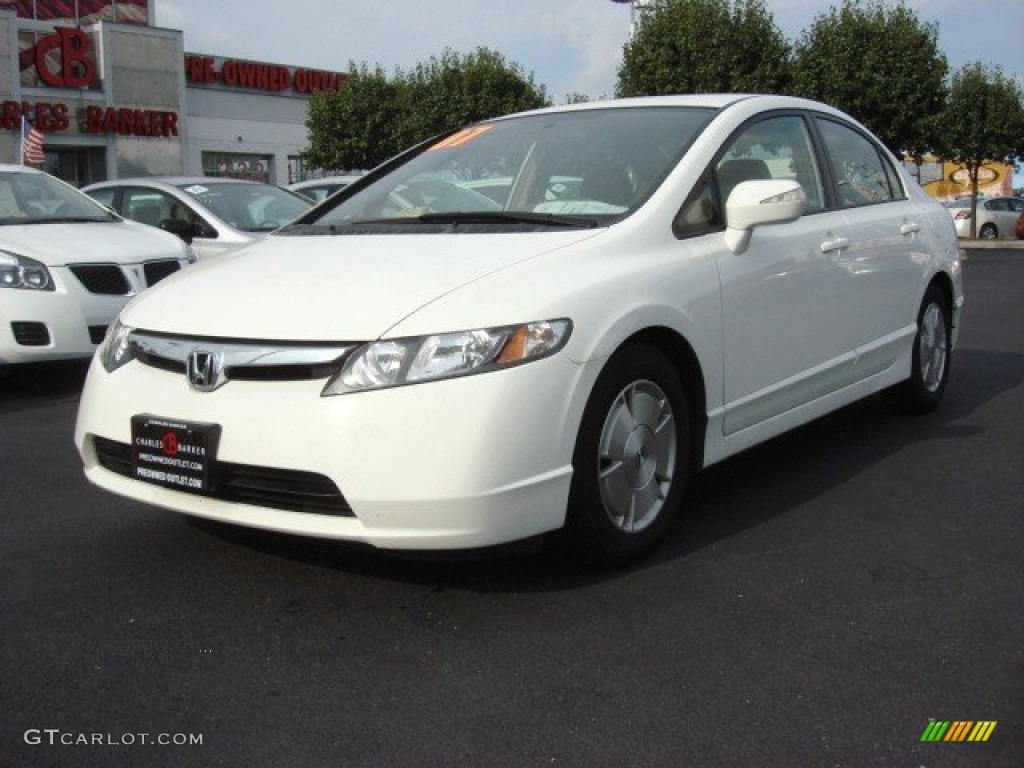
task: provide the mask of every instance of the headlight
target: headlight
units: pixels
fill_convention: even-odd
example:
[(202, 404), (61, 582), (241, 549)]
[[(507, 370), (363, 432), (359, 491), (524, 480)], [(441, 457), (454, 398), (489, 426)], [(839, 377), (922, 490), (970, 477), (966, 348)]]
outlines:
[(38, 261), (6, 252), (0, 250), (0, 288), (24, 289), (29, 290), (54, 291), (55, 287), (52, 277), (46, 267)]
[(506, 368), (546, 357), (560, 350), (568, 340), (572, 329), (571, 320), (559, 319), (497, 328), (462, 331), (412, 338), (378, 341), (363, 346), (348, 359), (340, 372), (329, 381), (321, 395), (326, 396), (433, 381)]
[(134, 329), (123, 324), (118, 320), (110, 326), (100, 351), (100, 359), (104, 368), (111, 373), (134, 359), (134, 349), (131, 343), (130, 335)]

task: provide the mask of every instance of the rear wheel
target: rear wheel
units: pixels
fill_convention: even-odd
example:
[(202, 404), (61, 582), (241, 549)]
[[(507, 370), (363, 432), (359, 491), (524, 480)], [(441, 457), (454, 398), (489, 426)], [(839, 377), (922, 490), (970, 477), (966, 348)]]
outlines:
[(690, 422), (686, 396), (678, 375), (663, 353), (650, 346), (637, 344), (619, 351), (609, 362), (599, 378), (587, 404), (574, 452), (573, 475), (565, 533), (570, 548), (586, 562), (601, 567), (617, 567), (633, 562), (654, 550), (664, 540), (680, 502), (689, 466), (691, 449)]
[(951, 308), (946, 293), (934, 284), (926, 291), (918, 316), (918, 328), (914, 343), (911, 377), (890, 391), (891, 400), (898, 409), (910, 413), (923, 413), (933, 410), (941, 399), (948, 380), (952, 337)]

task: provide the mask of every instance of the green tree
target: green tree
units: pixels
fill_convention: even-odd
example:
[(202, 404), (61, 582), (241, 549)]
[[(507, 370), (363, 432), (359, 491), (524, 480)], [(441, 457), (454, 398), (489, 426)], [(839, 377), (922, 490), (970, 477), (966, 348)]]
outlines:
[(502, 55), (485, 48), (479, 48), (472, 53), (464, 55), (447, 49), (406, 73), (399, 71), (389, 78), (379, 65), (371, 70), (366, 64), (354, 65), (344, 86), (336, 92), (319, 92), (311, 98), (306, 121), (311, 144), (302, 154), (308, 166), (332, 169), (359, 169), (372, 168), (403, 150), (436, 134), (487, 118), (549, 105), (545, 89), (535, 84), (532, 75), (526, 75), (518, 65), (507, 62)]
[(400, 125), (403, 83), (387, 76), (379, 66), (371, 69), (364, 63), (357, 65), (352, 62), (346, 83), (337, 91), (321, 91), (313, 94), (309, 103), (306, 122), (311, 145), (301, 154), (307, 167), (337, 170), (370, 169), (404, 148)]
[(948, 64), (937, 43), (938, 25), (923, 22), (901, 2), (893, 5), (883, 0), (844, 0), (842, 5), (816, 17), (795, 47), (794, 68), (796, 94), (828, 103), (853, 115), (879, 136), (895, 154), (906, 152), (919, 157), (931, 148), (935, 138), (928, 129), (932, 117), (942, 109)]
[(788, 91), (791, 76), (789, 45), (761, 0), (657, 0), (641, 14), (634, 38), (624, 46), (622, 63), (618, 71), (616, 94), (621, 97), (681, 93), (742, 92), (751, 93), (775, 93)]
[(938, 140), (936, 150), (944, 159), (964, 165), (968, 172), (972, 187), (972, 213), (971, 236), (976, 237), (979, 170), (987, 162), (994, 161), (1005, 162), (1011, 165), (1024, 157), (1024, 95), (1018, 82), (1005, 74), (1000, 67), (989, 69), (978, 63), (970, 63), (954, 74), (944, 109), (936, 120)]
[(527, 75), (518, 64), (509, 63), (500, 53), (481, 47), (469, 54), (461, 54), (450, 49), (419, 64), (404, 77), (405, 96), (406, 100), (404, 112), (407, 144), (412, 144), (444, 131), (500, 115), (542, 107), (550, 104), (544, 87), (535, 84), (532, 75)]

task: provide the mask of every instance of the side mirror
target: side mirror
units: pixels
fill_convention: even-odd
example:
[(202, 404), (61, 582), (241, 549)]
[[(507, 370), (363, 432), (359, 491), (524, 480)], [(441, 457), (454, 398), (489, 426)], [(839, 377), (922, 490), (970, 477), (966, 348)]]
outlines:
[(190, 245), (196, 233), (193, 224), (186, 220), (175, 218), (166, 218), (159, 221), (159, 228), (176, 235)]
[(793, 180), (781, 179), (777, 180), (759, 180), (742, 182), (733, 189), (726, 203), (726, 214), (727, 228), (725, 234), (727, 244), (734, 253), (741, 253), (746, 250), (753, 229), (757, 226), (790, 222), (796, 220), (804, 213), (806, 206), (806, 194), (800, 184)]

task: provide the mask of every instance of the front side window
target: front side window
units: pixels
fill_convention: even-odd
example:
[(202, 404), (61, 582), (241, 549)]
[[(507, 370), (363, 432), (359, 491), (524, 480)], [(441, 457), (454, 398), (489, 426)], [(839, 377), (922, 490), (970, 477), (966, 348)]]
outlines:
[(137, 188), (124, 190), (122, 198), (122, 212), (125, 217), (135, 221), (157, 227), (163, 219), (173, 218), (171, 212), (172, 205), (176, 202), (170, 195), (156, 190)]
[(690, 144), (714, 116), (715, 110), (699, 108), (640, 108), (596, 109), (529, 115), (474, 125), (433, 143), (384, 176), (369, 183), (313, 219), (298, 222), (343, 234), (342, 228), (394, 230), (410, 225), (448, 225), (457, 222), (494, 227), (593, 226), (619, 220), (640, 206), (671, 171)]
[(704, 234), (714, 231), (723, 225), (723, 218), (710, 179), (705, 179), (698, 184), (677, 216), (673, 223), (673, 232), (678, 238), (690, 237)]
[(746, 127), (731, 141), (715, 167), (723, 203), (727, 201), (730, 193), (740, 182), (765, 179), (788, 179), (800, 182), (807, 196), (807, 212), (812, 213), (824, 209), (823, 187), (809, 132), (803, 118), (794, 114), (763, 119)]
[(844, 207), (853, 207), (889, 201), (903, 197), (895, 171), (889, 167), (877, 146), (862, 134), (845, 125), (826, 119), (821, 118), (818, 122), (834, 176), (840, 205)]

